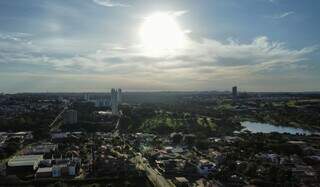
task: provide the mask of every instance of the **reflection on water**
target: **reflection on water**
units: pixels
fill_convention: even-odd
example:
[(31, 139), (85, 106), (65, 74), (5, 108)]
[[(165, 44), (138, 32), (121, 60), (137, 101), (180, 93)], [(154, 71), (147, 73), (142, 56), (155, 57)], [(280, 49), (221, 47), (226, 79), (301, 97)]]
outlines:
[(265, 133), (269, 133), (273, 132), (284, 133), (294, 134), (299, 133), (308, 135), (312, 133), (310, 131), (299, 128), (289, 127), (276, 126), (268, 123), (263, 123), (255, 122), (245, 121), (240, 124), (244, 127), (246, 127), (242, 130), (247, 130), (253, 133), (260, 133), (258, 132)]

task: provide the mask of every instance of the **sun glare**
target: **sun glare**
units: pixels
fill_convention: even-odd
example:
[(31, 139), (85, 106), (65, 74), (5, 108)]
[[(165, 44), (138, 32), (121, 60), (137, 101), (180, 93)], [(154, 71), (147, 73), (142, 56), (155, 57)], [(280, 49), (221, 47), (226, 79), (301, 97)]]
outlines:
[(148, 52), (157, 53), (170, 52), (180, 48), (184, 47), (185, 43), (185, 34), (180, 28), (178, 24), (175, 19), (175, 16), (168, 13), (155, 13), (145, 18), (140, 28), (140, 32), (139, 32), (143, 48)]

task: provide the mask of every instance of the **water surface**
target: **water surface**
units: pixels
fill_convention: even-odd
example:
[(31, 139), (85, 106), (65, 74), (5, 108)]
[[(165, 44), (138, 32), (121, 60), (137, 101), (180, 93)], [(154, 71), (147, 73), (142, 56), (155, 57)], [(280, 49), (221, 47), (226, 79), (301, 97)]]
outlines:
[(248, 121), (241, 122), (241, 124), (244, 128), (245, 127), (242, 131), (247, 130), (253, 133), (260, 133), (258, 132), (265, 133), (269, 133), (274, 132), (283, 133), (296, 134), (296, 133), (309, 135), (311, 132), (307, 130), (300, 128), (289, 127), (277, 126), (267, 123), (252, 122)]

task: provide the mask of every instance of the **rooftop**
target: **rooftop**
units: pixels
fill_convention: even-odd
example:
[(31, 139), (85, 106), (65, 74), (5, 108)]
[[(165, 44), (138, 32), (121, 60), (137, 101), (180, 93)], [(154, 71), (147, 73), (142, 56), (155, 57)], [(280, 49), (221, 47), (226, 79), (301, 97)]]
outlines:
[(43, 173), (52, 172), (52, 167), (46, 167), (42, 168), (38, 168), (37, 173)]
[(16, 156), (11, 159), (8, 161), (8, 165), (9, 167), (26, 166), (33, 166), (35, 169), (42, 158), (43, 160), (43, 155), (23, 155), (21, 156)]

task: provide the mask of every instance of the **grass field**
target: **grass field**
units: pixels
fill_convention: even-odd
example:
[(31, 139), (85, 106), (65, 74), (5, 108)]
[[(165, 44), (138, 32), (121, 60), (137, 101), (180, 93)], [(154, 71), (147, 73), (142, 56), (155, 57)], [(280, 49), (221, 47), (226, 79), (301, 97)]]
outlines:
[(191, 127), (199, 129), (204, 128), (207, 130), (213, 131), (215, 130), (217, 126), (210, 117), (200, 116), (191, 117), (189, 116), (181, 117), (177, 117), (173, 115), (165, 113), (166, 114), (161, 113), (163, 114), (159, 114), (152, 118), (146, 119), (143, 123), (141, 127), (141, 130), (155, 129), (161, 127), (165, 127), (174, 131), (178, 131), (182, 129), (189, 128)]

